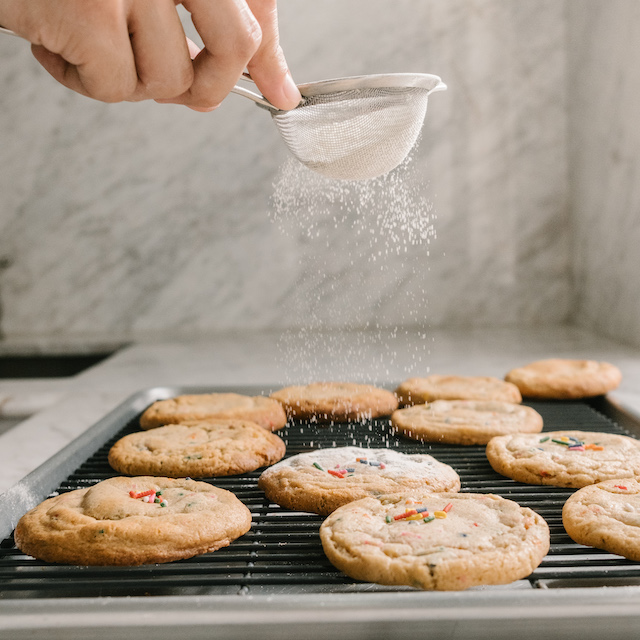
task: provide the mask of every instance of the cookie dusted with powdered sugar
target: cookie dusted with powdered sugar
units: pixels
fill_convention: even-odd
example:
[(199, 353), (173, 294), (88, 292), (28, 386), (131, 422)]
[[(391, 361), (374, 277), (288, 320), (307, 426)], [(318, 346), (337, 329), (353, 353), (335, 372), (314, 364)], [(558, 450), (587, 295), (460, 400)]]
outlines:
[(620, 370), (610, 363), (586, 360), (548, 359), (534, 362), (512, 370), (505, 376), (505, 380), (511, 382), (517, 386), (525, 397), (540, 399), (577, 399), (603, 395), (619, 386), (622, 376)]
[(577, 491), (568, 499), (563, 508), (562, 515), (563, 524), (569, 536), (577, 543), (602, 549), (638, 562), (640, 558), (640, 483), (634, 478), (623, 478), (603, 482), (585, 487)]
[(510, 435), (493, 438), (486, 447), (486, 455), (493, 469), (503, 475), (523, 483), (574, 488), (579, 488), (606, 480), (640, 475), (640, 441), (626, 436), (596, 432), (568, 431), (556, 431), (534, 435), (526, 434)]
[(401, 406), (407, 406), (440, 400), (469, 400), (520, 403), (522, 399), (520, 392), (516, 386), (511, 383), (493, 377), (479, 376), (433, 375), (426, 377), (416, 377), (406, 380), (395, 390)]
[(298, 419), (312, 419), (318, 422), (337, 422), (353, 420), (359, 421), (371, 418), (390, 415), (398, 406), (398, 401), (392, 392), (374, 386), (354, 383), (332, 382), (323, 382), (299, 386), (291, 386), (272, 393), (271, 397), (282, 403), (288, 416)]
[(452, 401), (440, 400), (429, 403), (416, 405), (395, 411), (392, 415), (391, 420), (394, 430), (409, 438), (420, 441), (449, 443), (466, 445), (487, 444), (492, 437), (513, 433), (539, 433), (543, 427), (542, 417), (533, 409), (519, 404), (501, 402), (464, 400)]
[(317, 450), (293, 456), (265, 470), (260, 477), (258, 485), (265, 493), (268, 499), (288, 509), (312, 512), (327, 515), (344, 504), (368, 496), (396, 493), (423, 493), (425, 489), (433, 491), (457, 491), (461, 488), (458, 474), (449, 466), (439, 462), (427, 454), (404, 454), (387, 449), (371, 449), (352, 447), (342, 447)]
[(15, 529), (15, 542), (21, 551), (44, 561), (82, 565), (134, 565), (168, 562), (220, 549), (248, 531), (251, 524), (251, 513), (231, 492), (194, 480), (150, 477), (114, 477), (88, 488), (68, 492), (46, 500), (23, 516)]
[(142, 429), (151, 429), (170, 424), (179, 424), (185, 422), (215, 419), (229, 419), (253, 421), (269, 431), (275, 431), (285, 427), (287, 420), (285, 413), (280, 403), (270, 398), (259, 396), (252, 397), (233, 393), (212, 393), (210, 394), (201, 394), (183, 395), (155, 402), (143, 413), (140, 419), (140, 425)]
[(404, 585), (427, 590), (461, 590), (480, 585), (506, 584), (526, 577), (538, 566), (548, 551), (550, 539), (548, 525), (537, 513), (496, 495), (426, 493), (418, 496), (387, 496), (358, 500), (337, 509), (321, 524), (320, 535), (325, 554), (333, 565), (354, 579), (388, 585)]
[(286, 447), (281, 438), (252, 422), (237, 420), (210, 420), (161, 427), (124, 436), (113, 445), (108, 456), (109, 464), (118, 472), (133, 475), (153, 475), (175, 477), (207, 477), (226, 476), (248, 472), (277, 462), (285, 455)]

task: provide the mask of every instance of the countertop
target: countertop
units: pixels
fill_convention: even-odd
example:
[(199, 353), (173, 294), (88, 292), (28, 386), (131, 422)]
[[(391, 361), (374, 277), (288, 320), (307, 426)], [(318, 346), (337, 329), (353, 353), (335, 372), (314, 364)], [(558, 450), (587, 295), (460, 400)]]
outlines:
[(263, 387), (266, 392), (287, 384), (333, 379), (394, 384), (409, 376), (434, 374), (491, 375), (501, 378), (510, 369), (536, 359), (559, 357), (604, 360), (617, 364), (623, 374), (623, 382), (610, 396), (640, 416), (640, 350), (574, 327), (556, 326), (536, 329), (475, 329), (450, 331), (362, 332), (331, 334), (306, 333), (233, 335), (207, 340), (137, 344), (125, 348), (106, 360), (74, 377), (47, 381), (0, 381), (0, 398), (5, 397), (5, 406), (29, 406), (36, 413), (0, 435), (0, 493), (6, 490), (134, 393), (147, 388), (167, 386), (193, 386), (226, 387), (254, 385)]

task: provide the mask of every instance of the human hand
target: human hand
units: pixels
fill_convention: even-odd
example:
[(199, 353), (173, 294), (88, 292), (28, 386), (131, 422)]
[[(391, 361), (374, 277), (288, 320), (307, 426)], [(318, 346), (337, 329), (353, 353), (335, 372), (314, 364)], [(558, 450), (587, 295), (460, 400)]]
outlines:
[[(199, 111), (212, 111), (221, 103), (246, 67), (262, 93), (274, 106), (284, 109), (295, 108), (301, 98), (288, 70), (279, 42), (276, 0), (158, 0), (0, 0), (0, 24), (32, 42), (33, 55), (58, 82), (79, 93), (105, 102), (136, 101), (148, 99), (185, 105)], [(194, 25), (204, 44), (202, 51), (186, 38), (176, 8), (181, 3), (191, 14)]]

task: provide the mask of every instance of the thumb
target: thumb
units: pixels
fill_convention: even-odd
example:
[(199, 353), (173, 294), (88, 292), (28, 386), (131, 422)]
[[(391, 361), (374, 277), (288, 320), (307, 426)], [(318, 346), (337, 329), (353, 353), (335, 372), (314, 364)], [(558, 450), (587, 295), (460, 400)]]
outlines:
[(266, 99), (278, 108), (287, 110), (295, 108), (300, 102), (302, 97), (291, 76), (282, 50), (280, 46), (277, 16), (276, 0), (246, 0), (262, 31), (262, 39), (260, 47), (247, 66), (250, 75)]

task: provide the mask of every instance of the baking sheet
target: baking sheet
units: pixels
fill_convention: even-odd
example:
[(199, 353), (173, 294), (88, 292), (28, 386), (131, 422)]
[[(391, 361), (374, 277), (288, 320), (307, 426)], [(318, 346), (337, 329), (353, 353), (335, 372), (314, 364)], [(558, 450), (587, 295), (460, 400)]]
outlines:
[[(562, 539), (557, 520), (558, 506), (572, 490), (527, 486), (503, 478), (496, 492), (522, 503), (522, 496), (534, 502), (555, 532), (555, 554), (549, 556), (531, 579), (502, 587), (486, 587), (453, 594), (422, 592), (356, 583), (328, 567), (317, 554), (317, 566), (302, 567), (298, 574), (327, 573), (319, 582), (291, 580), (286, 565), (295, 563), (297, 555), (283, 544), (281, 574), (272, 572), (265, 584), (250, 577), (261, 572), (255, 561), (248, 573), (246, 565), (254, 540), (238, 540), (225, 553), (204, 554), (238, 566), (217, 584), (201, 583), (197, 575), (191, 583), (148, 591), (148, 585), (161, 585), (163, 578), (155, 568), (189, 566), (189, 561), (139, 568), (97, 570), (93, 577), (91, 568), (39, 564), (43, 575), (53, 566), (58, 572), (56, 580), (71, 587), (60, 589), (56, 598), (19, 589), (0, 602), (0, 629), (37, 631), (45, 618), (67, 638), (83, 630), (82, 612), (93, 612), (92, 628), (110, 629), (113, 637), (118, 637), (111, 618), (102, 616), (107, 611), (116, 612), (127, 625), (126, 637), (134, 638), (139, 625), (131, 618), (131, 600), (155, 615), (149, 623), (161, 637), (172, 637), (177, 625), (187, 624), (191, 635), (200, 627), (195, 618), (206, 619), (207, 628), (224, 629), (225, 637), (246, 637), (250, 628), (260, 626), (262, 638), (279, 635), (269, 621), (277, 619), (287, 633), (305, 628), (307, 636), (314, 627), (330, 630), (339, 619), (343, 630), (349, 628), (353, 637), (360, 637), (362, 629), (367, 629), (370, 637), (397, 637), (391, 623), (402, 611), (403, 635), (417, 622), (416, 631), (427, 620), (434, 630), (466, 629), (467, 637), (500, 637), (500, 633), (530, 636), (525, 620), (530, 619), (538, 630), (551, 620), (576, 632), (583, 638), (608, 628), (608, 635), (640, 628), (640, 566), (616, 556), (584, 548)], [(19, 516), (62, 485), (71, 489), (80, 468), (129, 424), (154, 400), (186, 393), (211, 392), (208, 388), (155, 388), (137, 393), (0, 498), (0, 527), (8, 536)], [(573, 424), (576, 414), (591, 421), (585, 429), (640, 433), (636, 417), (602, 397), (589, 403), (546, 403), (541, 413), (555, 416), (545, 421), (545, 429), (567, 428), (566, 421), (583, 430), (585, 424)], [(458, 470), (466, 490), (481, 491), (487, 482), (480, 448), (432, 446), (426, 450)], [(294, 425), (289, 428), (291, 441), (299, 436), (307, 439), (294, 447), (332, 446), (329, 437), (338, 447), (352, 443), (339, 440), (349, 436), (344, 424), (328, 428), (315, 425)], [(304, 546), (305, 541), (299, 538), (301, 521), (307, 523), (308, 546), (317, 545), (316, 534), (321, 518), (310, 514), (280, 514), (282, 523), (299, 537), (291, 544)], [(262, 499), (256, 492), (257, 473), (245, 480), (240, 495), (262, 519), (280, 508), (267, 504), (265, 511), (254, 506)], [(22, 573), (38, 570), (38, 562), (24, 557)], [(257, 395), (262, 389), (252, 388), (215, 389)], [(387, 635), (380, 635), (380, 624), (370, 625), (368, 621), (387, 621)], [(188, 625), (178, 614), (188, 610), (194, 618)], [(216, 562), (210, 559), (203, 573), (215, 573)], [(465, 459), (456, 462), (451, 449), (465, 452)], [(572, 555), (582, 555), (578, 572), (572, 564)], [(399, 441), (398, 447), (422, 447), (410, 441)], [(0, 566), (0, 585), (11, 575)], [(214, 479), (213, 483), (223, 487), (234, 479)], [(273, 531), (275, 538), (285, 539), (282, 531)], [(241, 618), (235, 622), (229, 617), (233, 612)], [(491, 621), (483, 635), (483, 621)], [(305, 623), (299, 617), (305, 611)]]

